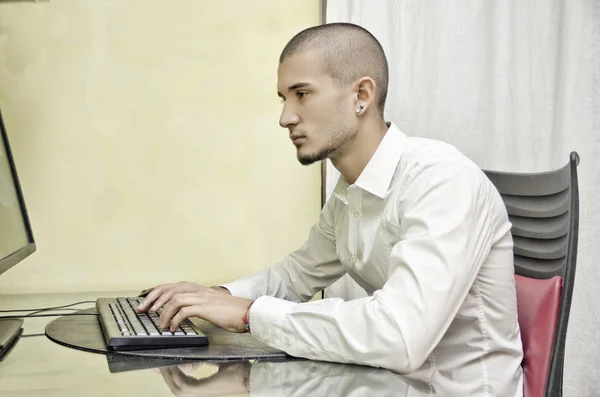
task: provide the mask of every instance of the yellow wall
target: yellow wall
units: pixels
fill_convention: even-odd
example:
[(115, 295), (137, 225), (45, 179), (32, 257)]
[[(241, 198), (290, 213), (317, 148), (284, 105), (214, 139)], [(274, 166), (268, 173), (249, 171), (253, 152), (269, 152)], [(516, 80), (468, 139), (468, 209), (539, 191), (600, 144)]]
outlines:
[(0, 293), (136, 289), (164, 282), (187, 280), (212, 285), (270, 266), (303, 242), (320, 209), (320, 166), (303, 167), (296, 161), (294, 146), (278, 123), (281, 104), (276, 94), (276, 71), (279, 52), (291, 36), (303, 28), (319, 23), (319, 1), (300, 0), (180, 0), (175, 2), (154, 0), (64, 0), (52, 2), (0, 4), (0, 103), (16, 160), (38, 248), (35, 254), (0, 277)]

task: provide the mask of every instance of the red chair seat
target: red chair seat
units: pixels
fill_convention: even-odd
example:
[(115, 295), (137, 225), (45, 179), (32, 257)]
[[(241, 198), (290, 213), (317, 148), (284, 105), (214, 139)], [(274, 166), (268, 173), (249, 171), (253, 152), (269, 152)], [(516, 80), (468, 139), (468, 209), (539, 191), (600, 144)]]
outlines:
[(518, 315), (524, 352), (523, 366), (524, 372), (524, 397), (543, 397), (546, 386), (552, 354), (562, 291), (563, 277), (555, 276), (550, 279), (533, 279), (515, 274), (516, 283)]

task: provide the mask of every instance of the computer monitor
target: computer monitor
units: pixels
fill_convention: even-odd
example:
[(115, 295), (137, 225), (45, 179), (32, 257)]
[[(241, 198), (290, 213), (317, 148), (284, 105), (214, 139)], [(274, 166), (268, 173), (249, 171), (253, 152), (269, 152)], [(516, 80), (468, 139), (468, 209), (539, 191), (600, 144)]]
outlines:
[[(36, 247), (16, 169), (9, 143), (4, 121), (0, 111), (0, 275), (36, 251)], [(16, 342), (22, 331), (22, 320), (16, 319), (0, 319), (0, 362)]]

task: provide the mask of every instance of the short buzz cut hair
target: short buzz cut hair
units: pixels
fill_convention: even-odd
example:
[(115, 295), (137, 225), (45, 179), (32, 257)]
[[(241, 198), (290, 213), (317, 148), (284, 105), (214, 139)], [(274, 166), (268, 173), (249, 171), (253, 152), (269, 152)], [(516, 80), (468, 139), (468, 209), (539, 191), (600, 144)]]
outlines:
[(279, 59), (280, 64), (287, 58), (292, 55), (308, 49), (317, 49), (322, 55), (324, 68), (329, 75), (344, 85), (364, 76), (372, 78), (376, 84), (376, 102), (381, 116), (383, 117), (388, 88), (389, 75), (387, 59), (380, 43), (369, 31), (357, 25), (349, 23), (329, 23), (308, 28), (295, 35), (284, 48)]

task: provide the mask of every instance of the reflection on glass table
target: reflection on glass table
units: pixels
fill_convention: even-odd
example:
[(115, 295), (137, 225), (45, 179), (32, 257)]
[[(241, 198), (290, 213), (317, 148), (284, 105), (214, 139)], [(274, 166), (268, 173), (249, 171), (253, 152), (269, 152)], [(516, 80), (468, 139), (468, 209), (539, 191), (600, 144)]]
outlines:
[[(439, 395), (429, 388), (428, 384), (417, 379), (410, 379), (387, 370), (361, 366), (301, 360), (199, 362), (185, 362), (174, 360), (141, 360), (133, 358), (115, 356), (108, 358), (111, 372), (116, 372), (140, 369), (153, 365), (153, 371), (161, 374), (166, 384), (174, 395), (180, 397), (202, 396), (207, 397), (249, 395), (254, 397), (289, 396), (304, 396), (343, 397), (363, 396), (376, 397), (397, 396), (410, 397)], [(213, 366), (215, 370), (209, 376), (197, 377), (192, 374), (203, 366)]]

